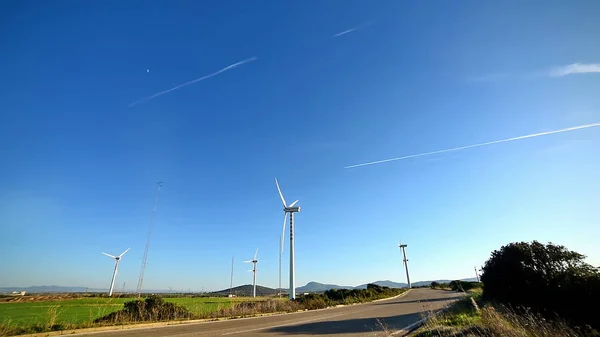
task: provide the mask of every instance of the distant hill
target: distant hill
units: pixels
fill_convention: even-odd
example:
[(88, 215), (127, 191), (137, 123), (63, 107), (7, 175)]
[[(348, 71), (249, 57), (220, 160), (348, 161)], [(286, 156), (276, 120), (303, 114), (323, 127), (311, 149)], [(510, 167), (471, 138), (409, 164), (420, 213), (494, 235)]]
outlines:
[(342, 286), (331, 284), (324, 284), (316, 282), (310, 282), (305, 285), (305, 286), (295, 288), (297, 293), (314, 292), (323, 292), (327, 290), (334, 289), (352, 289), (355, 287), (349, 286)]
[[(372, 282), (370, 283), (391, 288), (404, 288), (408, 286), (406, 283), (399, 283), (388, 280), (384, 280), (386, 281), (378, 281)], [(364, 284), (354, 287), (356, 289), (365, 289), (367, 288), (367, 284)]]
[(20, 292), (21, 291), (25, 291), (29, 293), (64, 293), (83, 292), (87, 291), (85, 287), (71, 286), (58, 286), (52, 285), (50, 286), (42, 286), (20, 287), (0, 287), (0, 293), (11, 293), (14, 291)]
[[(244, 296), (242, 297), (252, 296), (253, 290), (253, 286), (249, 284), (235, 287), (230, 290), (229, 288), (222, 290), (210, 293), (211, 295), (220, 296), (227, 296), (231, 293), (237, 296)], [(258, 285), (257, 284), (256, 291), (256, 296), (268, 296), (277, 295), (277, 289), (274, 289)]]
[[(297, 293), (312, 292), (323, 292), (327, 290), (334, 289), (366, 289), (368, 284), (364, 284), (357, 286), (342, 286), (334, 284), (326, 284), (315, 282), (309, 282), (305, 286), (296, 288)], [(388, 280), (382, 281), (376, 281), (370, 283), (393, 288), (405, 288), (408, 286), (407, 283), (399, 283)], [(434, 280), (430, 281), (421, 281), (413, 282), (412, 286), (416, 287), (428, 285), (435, 281), (439, 283), (449, 283), (453, 280)], [(476, 281), (476, 278), (467, 278), (465, 279), (461, 279), (461, 281), (473, 282)]]
[[(106, 292), (107, 289), (88, 288), (80, 286), (58, 286), (54, 285), (48, 286), (43, 285), (41, 286), (19, 287), (0, 287), (0, 293), (8, 293), (25, 291), (29, 293), (82, 293), (86, 292), (93, 293)], [(297, 287), (295, 291), (299, 294), (309, 292), (323, 292), (330, 289), (365, 289), (368, 284), (364, 284), (357, 286), (342, 286), (334, 284), (325, 284), (317, 282), (308, 282), (305, 286)], [(238, 296), (252, 296), (252, 285), (244, 285), (233, 288), (234, 293)], [(383, 286), (394, 288), (400, 288), (407, 287), (407, 283), (399, 283), (387, 280), (377, 281), (371, 283)], [(257, 295), (262, 296), (276, 295), (278, 290), (261, 286), (257, 286)], [(440, 283), (449, 283), (453, 280), (445, 280), (418, 281), (411, 284), (416, 287), (427, 285), (434, 281)], [(230, 293), (228, 288), (223, 290), (209, 293), (218, 296), (226, 296)], [(145, 289), (144, 293), (169, 293), (172, 291), (166, 290), (159, 290)], [(463, 281), (474, 282), (477, 278), (460, 279)], [(288, 289), (282, 289), (282, 293), (287, 293)]]

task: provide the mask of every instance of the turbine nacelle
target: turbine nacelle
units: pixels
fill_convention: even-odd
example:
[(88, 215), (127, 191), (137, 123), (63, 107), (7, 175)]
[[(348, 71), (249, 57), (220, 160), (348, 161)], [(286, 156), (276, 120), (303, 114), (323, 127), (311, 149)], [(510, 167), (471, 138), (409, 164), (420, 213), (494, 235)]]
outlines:
[(281, 191), (277, 178), (275, 178), (276, 184), (282, 203), (284, 207), (284, 211), (287, 212), (299, 212), (300, 210), (300, 206), (294, 207), (299, 201), (300, 200), (297, 200), (288, 205), (285, 200)]
[(258, 263), (259, 261), (258, 262), (257, 258), (258, 250), (259, 250), (257, 247), (257, 249), (254, 256), (253, 260), (244, 261), (244, 263)]
[(123, 253), (118, 256), (113, 256), (113, 255), (102, 252), (103, 255), (110, 257), (118, 261), (119, 260), (132, 248), (128, 248), (128, 249), (123, 252)]

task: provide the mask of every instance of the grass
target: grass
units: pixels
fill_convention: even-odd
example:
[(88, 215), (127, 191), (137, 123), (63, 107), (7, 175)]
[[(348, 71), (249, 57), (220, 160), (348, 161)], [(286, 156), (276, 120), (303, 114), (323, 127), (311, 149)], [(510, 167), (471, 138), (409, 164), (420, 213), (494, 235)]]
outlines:
[(561, 337), (596, 336), (593, 332), (576, 330), (568, 326), (564, 321), (548, 321), (537, 315), (530, 313), (517, 313), (509, 308), (487, 304), (483, 305), (479, 299), (481, 292), (475, 289), (464, 298), (454, 303), (443, 313), (436, 315), (432, 315), (425, 325), (416, 331), (412, 336), (419, 337), (477, 337), (481, 336), (490, 337)]
[(110, 325), (128, 324), (143, 321), (149, 321), (213, 318), (226, 317), (246, 317), (262, 313), (285, 312), (291, 312), (299, 310), (324, 308), (332, 305), (365, 302), (377, 299), (389, 297), (403, 293), (405, 289), (385, 289), (380, 286), (365, 290), (341, 291), (332, 291), (331, 295), (344, 295), (341, 299), (329, 298), (323, 294), (312, 294), (308, 296), (300, 296), (296, 301), (291, 301), (286, 298), (251, 298), (237, 297), (233, 298), (217, 297), (164, 297), (164, 302), (176, 303), (177, 307), (165, 305), (155, 311), (151, 309), (148, 314), (140, 316), (124, 311), (124, 304), (136, 298), (118, 298), (92, 297), (14, 302), (0, 302), (0, 336), (9, 336), (30, 333), (64, 330)]
[[(86, 298), (31, 302), (12, 302), (0, 303), (0, 336), (8, 336), (14, 334), (32, 333), (36, 332), (58, 330), (90, 327), (95, 319), (102, 317), (122, 309), (125, 302), (135, 298), (113, 298), (91, 297)], [(230, 308), (234, 304), (241, 302), (256, 301), (264, 300), (264, 298), (250, 298), (238, 297), (234, 298), (208, 297), (172, 297), (164, 300), (181, 305), (197, 316), (202, 317)]]

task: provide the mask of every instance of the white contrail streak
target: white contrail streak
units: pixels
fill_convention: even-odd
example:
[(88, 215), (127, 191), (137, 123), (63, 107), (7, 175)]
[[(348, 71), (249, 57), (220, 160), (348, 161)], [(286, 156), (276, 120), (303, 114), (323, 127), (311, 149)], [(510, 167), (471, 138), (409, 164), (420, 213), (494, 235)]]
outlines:
[(441, 150), (430, 152), (411, 155), (400, 157), (377, 161), (347, 166), (344, 168), (351, 168), (365, 166), (406, 159), (425, 156), (442, 153), (462, 150), (472, 148), (507, 142), (536, 137), (571, 131), (588, 128), (600, 126), (600, 123), (593, 123), (584, 125), (571, 127), (558, 130), (544, 132), (500, 140), (493, 141), (471, 145)]
[(134, 102), (128, 106), (131, 107), (138, 104), (152, 99), (167, 93), (181, 88), (190, 85), (194, 83), (199, 82), (217, 75), (224, 72), (232, 69), (244, 64), (257, 60), (257, 57), (253, 57), (248, 59), (235, 63), (224, 68), (216, 72), (190, 81), (176, 86), (167, 90), (162, 91), (147, 97)]
[(352, 32), (361, 28), (363, 28), (367, 27), (371, 25), (371, 23), (366, 23), (368, 24), (363, 24), (353, 28), (336, 34), (331, 37), (333, 38), (347, 34)]
[(336, 37), (350, 33), (354, 31), (360, 27), (356, 27), (351, 29), (350, 29), (336, 34), (331, 37)]

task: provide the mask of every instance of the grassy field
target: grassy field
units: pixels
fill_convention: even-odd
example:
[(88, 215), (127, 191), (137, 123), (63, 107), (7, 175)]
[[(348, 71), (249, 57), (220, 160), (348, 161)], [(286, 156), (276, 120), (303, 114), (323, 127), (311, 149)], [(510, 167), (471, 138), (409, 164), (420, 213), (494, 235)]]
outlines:
[(129, 324), (133, 323), (225, 317), (248, 317), (256, 314), (318, 309), (339, 304), (361, 303), (402, 294), (406, 289), (391, 289), (369, 284), (366, 290), (339, 290), (299, 297), (296, 301), (290, 301), (286, 298), (260, 297), (255, 298), (241, 297), (232, 298), (220, 297), (150, 297), (140, 302), (133, 303), (124, 310), (124, 304), (136, 298), (127, 298), (81, 297), (77, 298), (44, 296), (15, 298), (4, 298), (5, 302), (0, 302), (0, 336), (9, 336), (30, 333), (64, 330), (111, 325)]
[[(18, 326), (23, 328), (32, 327), (50, 327), (54, 325), (60, 325), (66, 327), (84, 327), (90, 324), (93, 320), (123, 308), (122, 304), (135, 298), (103, 298), (91, 297), (85, 298), (30, 302), (16, 302), (0, 303), (0, 336), (2, 336), (2, 328)], [(217, 297), (212, 298), (198, 297), (183, 297), (179, 298), (165, 298), (165, 301), (172, 302), (183, 306), (194, 313), (200, 315), (211, 313), (223, 309), (231, 307), (233, 303), (244, 301), (261, 300), (261, 298), (246, 298), (238, 297), (233, 299)]]

